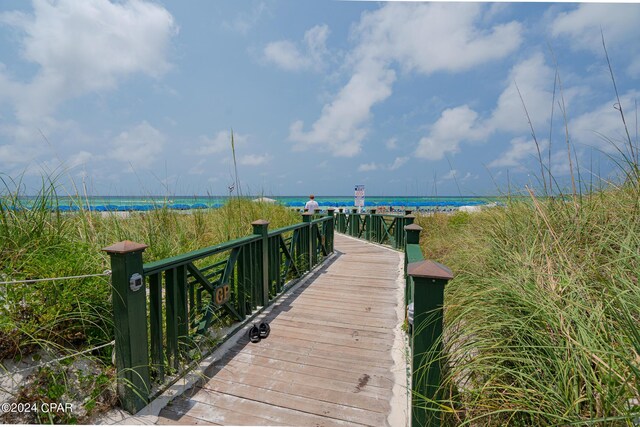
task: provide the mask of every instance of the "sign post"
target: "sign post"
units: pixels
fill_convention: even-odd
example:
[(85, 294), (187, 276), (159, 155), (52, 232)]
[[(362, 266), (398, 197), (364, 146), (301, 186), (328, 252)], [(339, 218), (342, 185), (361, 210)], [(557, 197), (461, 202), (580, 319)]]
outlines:
[(365, 194), (365, 186), (363, 185), (356, 185), (355, 188), (355, 193), (354, 206), (358, 208), (358, 212), (362, 212), (363, 208), (364, 208)]

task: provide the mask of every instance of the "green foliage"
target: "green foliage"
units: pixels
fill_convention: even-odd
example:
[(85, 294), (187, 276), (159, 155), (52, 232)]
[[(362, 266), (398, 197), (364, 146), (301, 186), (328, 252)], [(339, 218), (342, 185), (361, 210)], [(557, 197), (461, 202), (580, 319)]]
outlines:
[[(143, 213), (132, 213), (124, 216), (116, 213), (98, 214), (88, 211), (73, 213), (62, 213), (54, 208), (59, 205), (55, 177), (43, 179), (42, 187), (34, 198), (23, 195), (21, 181), (0, 176), (4, 187), (0, 192), (0, 281), (8, 281), (70, 276), (100, 273), (110, 268), (109, 259), (100, 249), (119, 241), (130, 240), (150, 245), (145, 252), (145, 262), (161, 259), (251, 234), (251, 222), (257, 219), (269, 220), (271, 229), (299, 222), (299, 215), (282, 206), (266, 203), (256, 203), (244, 198), (233, 198), (223, 208), (197, 211), (188, 214), (163, 208)], [(19, 358), (40, 348), (45, 348), (64, 353), (105, 343), (113, 339), (111, 304), (111, 290), (109, 277), (92, 277), (81, 279), (59, 280), (47, 282), (0, 285), (0, 360), (7, 358)], [(101, 354), (105, 361), (110, 359), (110, 353), (106, 347)]]
[(532, 194), (529, 200), (511, 200), (505, 208), (494, 208), (462, 217), (440, 215), (416, 218), (424, 230), (422, 243), (425, 256), (443, 262), (456, 273), (445, 290), (445, 320), (444, 343), (448, 360), (443, 386), (446, 396), (441, 402), (451, 425), (562, 425), (592, 423), (600, 425), (630, 425), (634, 416), (632, 399), (640, 399), (640, 333), (640, 288), (637, 281), (640, 268), (640, 184), (627, 180), (623, 185), (583, 195), (581, 203), (554, 198), (538, 198)]

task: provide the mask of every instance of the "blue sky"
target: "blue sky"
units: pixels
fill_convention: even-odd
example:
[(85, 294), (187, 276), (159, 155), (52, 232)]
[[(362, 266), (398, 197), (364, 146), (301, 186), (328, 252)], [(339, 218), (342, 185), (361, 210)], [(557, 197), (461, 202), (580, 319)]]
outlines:
[[(22, 177), (27, 188), (36, 188), (42, 174), (54, 174), (66, 192), (84, 188), (92, 195), (225, 194), (234, 178), (230, 134), (233, 129), (239, 178), (245, 193), (272, 195), (351, 195), (355, 184), (364, 184), (370, 196), (490, 195), (509, 186), (520, 191), (526, 184), (539, 188), (540, 165), (525, 109), (533, 126), (543, 160), (561, 186), (567, 185), (571, 167), (579, 168), (584, 180), (610, 179), (618, 173), (609, 158), (624, 143), (624, 131), (600, 37), (603, 31), (631, 137), (636, 140), (636, 105), (640, 75), (640, 4), (552, 3), (433, 3), (294, 1), (148, 1), (66, 0), (29, 2), (5, 0), (0, 5), (0, 171), (4, 177)], [(573, 155), (571, 166), (567, 154), (567, 130)]]

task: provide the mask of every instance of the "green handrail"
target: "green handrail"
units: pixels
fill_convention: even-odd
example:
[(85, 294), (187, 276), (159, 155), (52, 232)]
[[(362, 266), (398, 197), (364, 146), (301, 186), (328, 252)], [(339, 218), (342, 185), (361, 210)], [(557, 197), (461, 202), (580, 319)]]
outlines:
[(325, 260), (333, 251), (334, 217), (331, 209), (327, 216), (314, 219), (312, 214), (303, 214), (303, 222), (269, 231), (267, 221), (259, 220), (254, 222), (252, 235), (149, 263), (142, 263), (142, 253), (147, 246), (126, 241), (104, 249), (111, 257), (113, 276), (114, 323), (116, 327), (116, 364), (118, 372), (118, 393), (125, 409), (134, 414), (149, 402), (153, 389), (155, 394), (159, 393), (167, 374), (177, 375), (203, 354), (198, 355), (204, 341), (208, 340), (208, 332), (217, 320), (234, 323), (236, 331), (307, 273)]

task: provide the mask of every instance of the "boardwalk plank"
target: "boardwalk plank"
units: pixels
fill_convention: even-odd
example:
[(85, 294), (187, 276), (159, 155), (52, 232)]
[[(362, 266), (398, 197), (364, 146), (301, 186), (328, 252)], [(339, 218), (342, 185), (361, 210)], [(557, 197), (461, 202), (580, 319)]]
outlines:
[(225, 425), (294, 425), (333, 426), (356, 425), (387, 426), (397, 371), (392, 354), (396, 328), (404, 319), (398, 319), (398, 281), (404, 274), (399, 268), (403, 254), (336, 234), (335, 244), (337, 256), (331, 262), (316, 273), (310, 282), (303, 284), (269, 310), (271, 335), (255, 345), (243, 336), (211, 369), (210, 378), (187, 394), (177, 398), (159, 414), (158, 424)]

